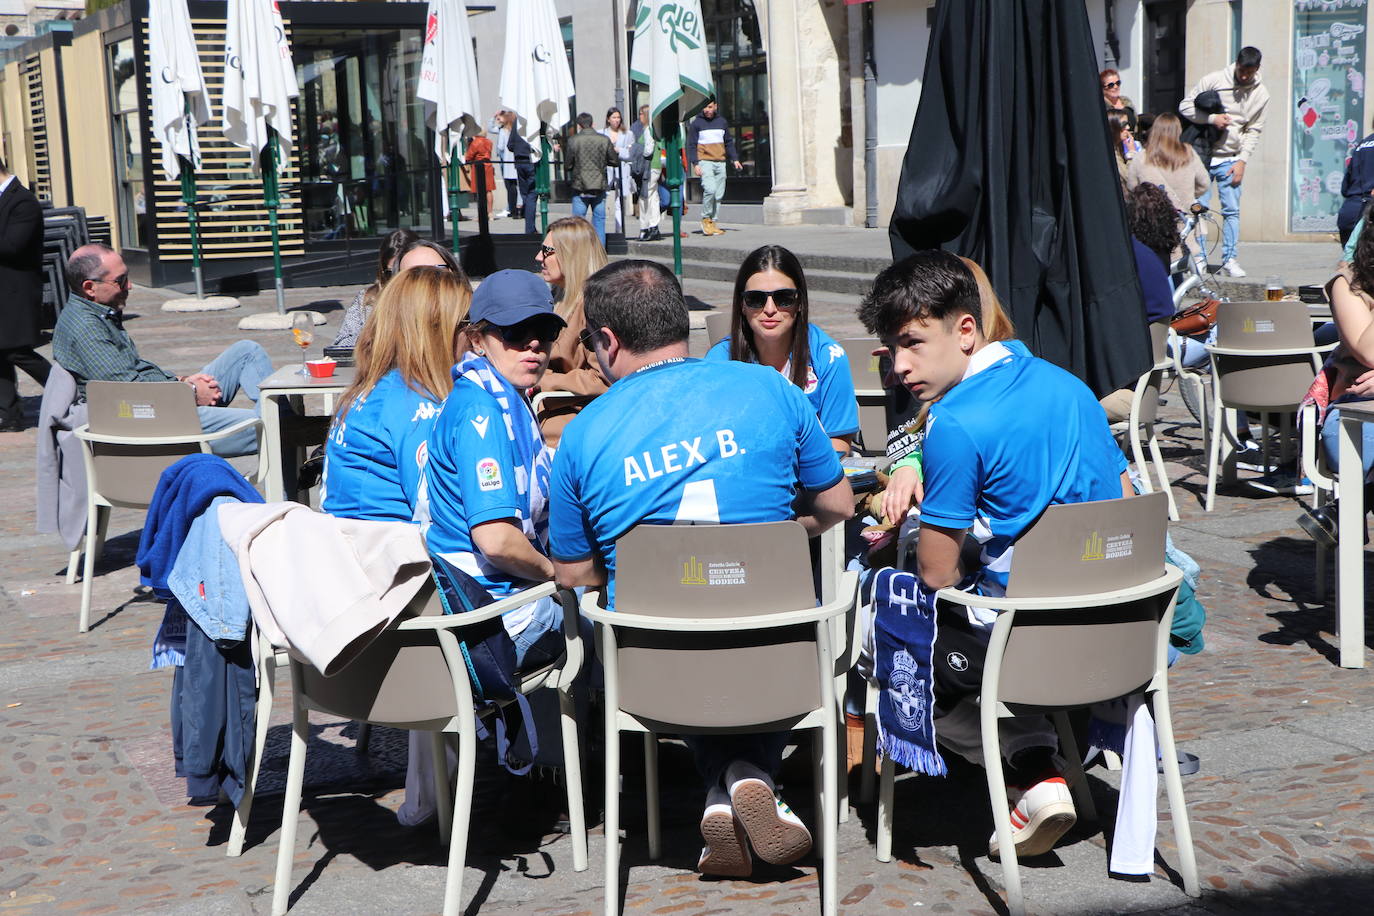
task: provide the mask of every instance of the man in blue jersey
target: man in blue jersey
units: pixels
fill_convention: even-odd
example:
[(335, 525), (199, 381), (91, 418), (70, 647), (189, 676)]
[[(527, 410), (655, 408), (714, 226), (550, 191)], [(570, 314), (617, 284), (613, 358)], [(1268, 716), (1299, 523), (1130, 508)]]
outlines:
[[(615, 541), (636, 525), (687, 522), (747, 523), (796, 519), (814, 535), (851, 516), (854, 498), (830, 441), (801, 390), (772, 368), (740, 362), (710, 363), (688, 358), (689, 315), (678, 282), (666, 268), (649, 261), (629, 260), (608, 265), (590, 278), (584, 289), (585, 337), (611, 387), (565, 428), (550, 479), (550, 546), (557, 579), (562, 586), (606, 586), (614, 607)], [(691, 736), (688, 741), (707, 787), (707, 803), (700, 827), (706, 843), (698, 867), (704, 874), (748, 876), (754, 855), (776, 865), (794, 861), (811, 849), (811, 835), (803, 823), (776, 796), (773, 780), (788, 733), (763, 735)]]
[[(930, 404), (923, 447), (924, 492), (916, 560), (925, 595), (956, 584), (989, 595), (1004, 595), (1014, 542), (1050, 505), (1112, 499), (1132, 493), (1123, 457), (1110, 434), (1103, 409), (1085, 384), (1060, 368), (1032, 356), (1019, 341), (988, 342), (983, 334), (978, 290), (971, 272), (955, 255), (942, 251), (921, 251), (881, 272), (859, 310), (860, 320), (890, 349), (894, 372), (917, 400)], [(1050, 760), (1057, 743), (1054, 730), (1042, 716), (1002, 719), (1001, 734), (1016, 850), (1021, 856), (1045, 853), (1075, 821), (1075, 810), (1063, 779)], [(980, 609), (964, 614), (941, 610), (935, 649), (936, 731), (941, 744), (979, 764), (982, 751), (976, 696), (995, 612)], [(970, 533), (982, 548), (977, 568), (962, 568), (961, 552)]]

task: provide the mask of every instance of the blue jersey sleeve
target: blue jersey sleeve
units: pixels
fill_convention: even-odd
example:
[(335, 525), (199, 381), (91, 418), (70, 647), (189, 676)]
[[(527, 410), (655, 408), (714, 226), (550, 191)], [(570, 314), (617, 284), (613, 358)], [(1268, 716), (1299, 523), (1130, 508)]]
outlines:
[(555, 455), (550, 477), (549, 492), (550, 519), (549, 532), (550, 556), (565, 563), (584, 560), (594, 556), (596, 543), (586, 507), (581, 502), (579, 490), (580, 474), (576, 457), (577, 439), (565, 434)]
[(808, 401), (798, 388), (779, 376), (791, 402), (798, 414), (799, 430), (799, 483), (803, 489), (815, 492), (826, 490), (838, 483), (844, 476), (843, 468), (826, 432), (822, 427)]
[(933, 410), (929, 420), (923, 446), (924, 497), (920, 509), (922, 522), (949, 529), (965, 529), (974, 523), (977, 502), (981, 489), (981, 461), (971, 437), (956, 421)]
[(817, 413), (821, 423), (828, 436), (838, 438), (856, 435), (859, 430), (859, 419), (857, 402), (848, 358), (839, 344), (830, 341), (811, 353), (812, 365), (817, 377)]
[(728, 361), (730, 358), (730, 337), (727, 336), (710, 347), (705, 354), (704, 359), (710, 361)]
[(469, 531), (481, 523), (520, 516), (522, 502), (517, 486), (513, 447), (506, 433), (499, 406), (483, 392), (483, 398), (451, 396), (430, 443), (429, 494), (431, 501), (457, 500)]

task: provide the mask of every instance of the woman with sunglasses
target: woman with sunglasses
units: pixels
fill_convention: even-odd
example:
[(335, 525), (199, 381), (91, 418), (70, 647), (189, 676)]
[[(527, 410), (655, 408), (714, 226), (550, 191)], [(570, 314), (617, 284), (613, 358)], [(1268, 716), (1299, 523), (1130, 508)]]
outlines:
[(552, 288), (557, 313), (568, 325), (551, 347), (548, 369), (539, 386), (540, 392), (570, 392), (576, 397), (553, 397), (542, 401), (538, 419), (545, 442), (551, 448), (557, 448), (563, 428), (584, 407), (608, 387), (594, 359), (580, 344), (580, 336), (586, 325), (581, 296), (586, 280), (607, 263), (607, 255), (591, 224), (578, 217), (566, 217), (551, 223), (536, 258), (542, 277)]
[(842, 347), (820, 328), (809, 323), (805, 277), (798, 258), (784, 247), (767, 245), (747, 254), (736, 275), (732, 307), (731, 334), (708, 350), (706, 359), (755, 362), (773, 367), (787, 377), (806, 394), (837, 451), (847, 455), (859, 427), (858, 411), (849, 363)]
[(1105, 108), (1109, 111), (1118, 111), (1125, 117), (1130, 130), (1134, 134), (1138, 127), (1137, 115), (1132, 102), (1120, 92), (1122, 84), (1120, 74), (1114, 68), (1100, 71), (1100, 80)]
[(384, 239), (380, 249), (377, 275), (373, 283), (357, 294), (344, 313), (338, 333), (331, 346), (336, 347), (353, 347), (383, 289), (391, 278), (402, 271), (415, 266), (445, 266), (466, 282), (466, 276), (454, 255), (441, 245), (420, 237), (410, 229), (400, 229), (392, 232)]

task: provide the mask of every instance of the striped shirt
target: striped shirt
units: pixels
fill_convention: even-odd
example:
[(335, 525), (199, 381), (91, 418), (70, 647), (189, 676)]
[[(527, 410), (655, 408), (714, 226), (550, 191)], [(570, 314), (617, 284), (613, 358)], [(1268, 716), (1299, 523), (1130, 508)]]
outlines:
[(699, 160), (716, 162), (733, 161), (738, 159), (733, 136), (725, 118), (717, 112), (715, 117), (709, 120), (700, 114), (690, 122), (687, 138), (687, 155), (690, 164), (695, 165)]

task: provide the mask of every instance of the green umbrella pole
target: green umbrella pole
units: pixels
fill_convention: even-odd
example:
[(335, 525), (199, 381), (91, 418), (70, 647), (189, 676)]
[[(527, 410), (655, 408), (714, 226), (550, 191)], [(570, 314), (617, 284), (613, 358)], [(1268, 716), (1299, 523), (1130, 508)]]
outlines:
[(277, 164), (279, 152), (279, 141), (275, 130), (269, 128), (268, 143), (264, 151), (262, 172), (263, 180), (264, 203), (268, 211), (272, 248), (274, 275), (278, 314), (286, 315), (278, 220), (279, 194)]
[(193, 273), (197, 299), (204, 299), (204, 294), (198, 221), (197, 190), (194, 167), (191, 161), (185, 157), (179, 157), (181, 161), (180, 176), (182, 199), (187, 211), (193, 258)]
[(673, 101), (664, 111), (661, 123), (668, 132), (666, 149), (667, 159), (667, 185), (669, 190), (673, 227), (673, 246), (674, 272), (681, 282), (683, 276), (681, 234), (683, 176), (681, 158), (681, 144), (679, 126), (679, 104)]
[(451, 248), (456, 257), (459, 253), (459, 225), (460, 219), (459, 196), (459, 159), (450, 149), (450, 158), (448, 168), (448, 196), (452, 238)]
[(547, 123), (541, 121), (540, 126), (541, 159), (537, 174), (537, 182), (536, 191), (539, 202), (539, 209), (541, 224), (541, 233), (547, 236), (549, 221), (548, 214), (551, 180), (551, 145), (547, 136)]

